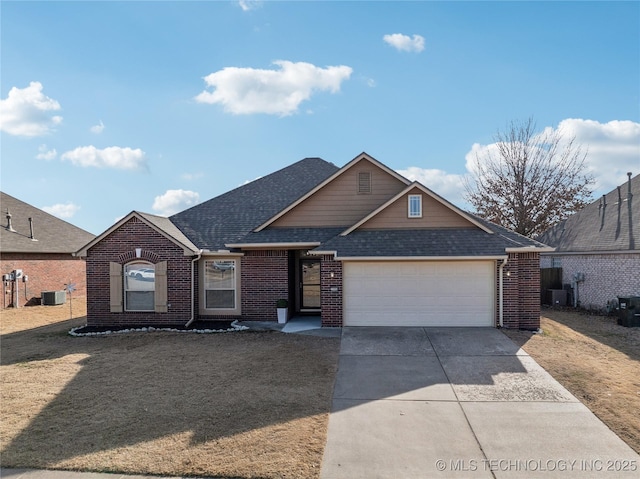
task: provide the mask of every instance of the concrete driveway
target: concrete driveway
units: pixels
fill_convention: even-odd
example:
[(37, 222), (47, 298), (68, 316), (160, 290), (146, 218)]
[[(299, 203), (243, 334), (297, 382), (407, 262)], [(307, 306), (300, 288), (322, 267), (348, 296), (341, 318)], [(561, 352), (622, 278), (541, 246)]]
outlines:
[(600, 477), (605, 478), (640, 477), (640, 457), (520, 348), (496, 328), (346, 328), (342, 332), (341, 349), (321, 475), (322, 479), (344, 479), (460, 477), (512, 478), (525, 477)]

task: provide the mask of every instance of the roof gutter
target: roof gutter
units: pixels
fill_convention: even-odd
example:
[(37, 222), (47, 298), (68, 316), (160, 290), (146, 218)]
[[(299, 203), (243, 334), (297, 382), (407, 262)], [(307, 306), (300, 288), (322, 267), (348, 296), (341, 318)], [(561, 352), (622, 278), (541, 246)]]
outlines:
[(263, 243), (229, 243), (224, 245), (228, 248), (249, 249), (255, 249), (276, 248), (281, 249), (285, 248), (290, 249), (296, 249), (314, 248), (322, 244), (319, 242), (278, 242), (270, 243), (267, 242)]
[(197, 255), (191, 262), (191, 317), (184, 327), (189, 327), (195, 319), (195, 285), (194, 272), (195, 262), (199, 261), (204, 251), (203, 249), (200, 249), (197, 254)]
[(543, 253), (554, 252), (557, 248), (546, 246), (539, 246), (541, 247), (533, 246), (525, 246), (523, 247), (517, 247), (505, 248), (505, 253), (521, 253), (534, 252)]
[(472, 261), (495, 260), (504, 260), (506, 255), (471, 256), (338, 256), (335, 251), (310, 251), (310, 254), (319, 255), (335, 255), (334, 259), (340, 261)]

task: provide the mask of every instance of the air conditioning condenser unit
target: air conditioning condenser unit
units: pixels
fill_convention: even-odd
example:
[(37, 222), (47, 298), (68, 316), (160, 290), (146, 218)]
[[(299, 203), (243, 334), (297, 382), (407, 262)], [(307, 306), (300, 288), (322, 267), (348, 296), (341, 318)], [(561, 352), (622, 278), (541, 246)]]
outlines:
[(66, 302), (66, 291), (47, 291), (41, 293), (41, 305), (60, 305)]

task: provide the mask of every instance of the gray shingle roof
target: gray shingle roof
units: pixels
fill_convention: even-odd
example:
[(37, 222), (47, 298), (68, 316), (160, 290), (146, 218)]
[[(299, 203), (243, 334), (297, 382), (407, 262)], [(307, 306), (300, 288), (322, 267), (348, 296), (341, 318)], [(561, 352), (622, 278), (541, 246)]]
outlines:
[(312, 243), (316, 242), (321, 243), (328, 240), (344, 231), (345, 227), (324, 227), (322, 228), (269, 228), (256, 232), (251, 232), (240, 239), (237, 243), (250, 243), (254, 244), (259, 243), (263, 244), (268, 243)]
[(171, 222), (193, 243), (199, 248), (213, 251), (225, 248), (226, 243), (236, 243), (247, 234), (339, 170), (336, 166), (319, 158), (308, 158), (228, 192), (170, 217)]
[[(95, 236), (88, 232), (5, 193), (0, 191), (0, 210), (2, 226), (0, 228), (0, 250), (4, 253), (72, 253), (76, 251), (82, 246), (92, 240)], [(14, 232), (8, 231), (6, 213), (8, 209), (11, 214), (11, 221)], [(28, 218), (32, 217), (35, 242), (30, 237), (30, 227)]]
[(606, 206), (602, 202), (602, 198), (598, 199), (564, 221), (544, 232), (538, 239), (543, 242), (556, 248), (556, 252), (584, 252), (640, 250), (640, 175), (636, 175), (631, 181), (631, 200), (628, 199), (628, 182), (605, 195)]
[(543, 246), (538, 243), (510, 232), (485, 221), (496, 233), (491, 234), (476, 228), (451, 228), (408, 230), (357, 230), (345, 236), (336, 236), (315, 249), (317, 251), (336, 251), (338, 257), (444, 257), (505, 256), (505, 248), (519, 248), (531, 246)]
[(140, 212), (135, 212), (138, 214), (150, 223), (154, 225), (176, 241), (192, 251), (197, 252), (198, 248), (173, 224), (169, 218)]

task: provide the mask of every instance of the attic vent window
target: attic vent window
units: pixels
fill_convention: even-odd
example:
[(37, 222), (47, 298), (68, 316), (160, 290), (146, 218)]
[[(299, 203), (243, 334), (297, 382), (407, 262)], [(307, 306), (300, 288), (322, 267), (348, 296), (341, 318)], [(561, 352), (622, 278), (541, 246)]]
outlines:
[(358, 172), (358, 179), (357, 190), (358, 194), (371, 194), (372, 190), (371, 172)]
[(408, 195), (408, 218), (422, 218), (422, 195)]

